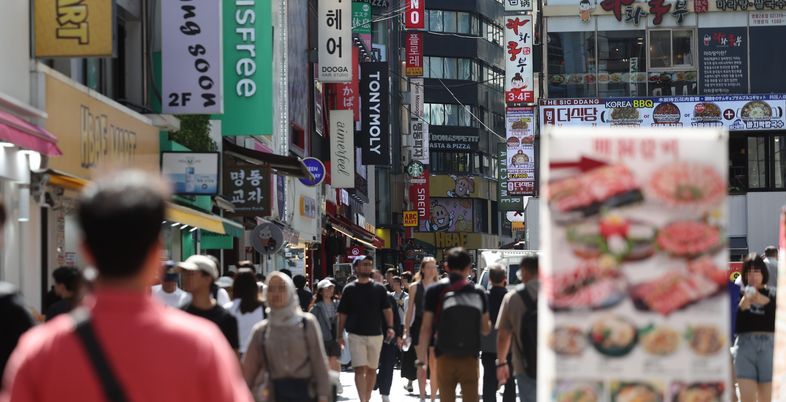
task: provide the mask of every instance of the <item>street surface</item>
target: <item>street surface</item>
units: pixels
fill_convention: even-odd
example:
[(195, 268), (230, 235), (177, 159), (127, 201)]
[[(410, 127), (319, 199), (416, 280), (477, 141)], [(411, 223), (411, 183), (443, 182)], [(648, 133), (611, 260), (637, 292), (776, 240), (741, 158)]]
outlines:
[[(417, 402), (419, 398), (417, 382), (413, 382), (413, 393), (408, 393), (404, 388), (406, 381), (401, 378), (400, 374), (400, 370), (394, 370), (394, 376), (393, 385), (391, 389), (390, 402), (397, 402), (402, 401), (407, 402), (412, 401)], [(359, 401), (356, 388), (354, 384), (354, 372), (343, 371), (340, 376), (340, 380), (344, 391), (342, 395), (339, 395), (337, 400), (340, 402), (350, 402)], [(381, 402), (382, 400), (378, 391), (374, 391), (372, 394), (371, 402)], [(481, 375), (479, 381), (479, 392), (482, 392), (482, 366), (481, 368)], [(456, 401), (460, 401), (463, 399), (459, 396)], [(457, 387), (457, 393), (460, 393), (460, 387)], [(501, 396), (498, 396), (497, 400), (501, 401)], [(425, 400), (430, 401), (428, 397)]]

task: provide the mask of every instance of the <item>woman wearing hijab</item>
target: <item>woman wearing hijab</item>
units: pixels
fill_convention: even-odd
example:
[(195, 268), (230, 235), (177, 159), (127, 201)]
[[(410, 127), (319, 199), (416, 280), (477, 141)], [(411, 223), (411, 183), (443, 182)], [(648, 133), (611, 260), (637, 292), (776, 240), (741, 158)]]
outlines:
[(279, 402), (327, 402), (330, 391), (330, 382), (322, 338), (318, 323), (312, 315), (302, 312), (296, 290), (291, 278), (279, 272), (274, 272), (269, 276), (267, 292), (267, 318), (254, 328), (248, 349), (243, 359), (243, 370), (244, 376), (252, 391), (258, 399)]

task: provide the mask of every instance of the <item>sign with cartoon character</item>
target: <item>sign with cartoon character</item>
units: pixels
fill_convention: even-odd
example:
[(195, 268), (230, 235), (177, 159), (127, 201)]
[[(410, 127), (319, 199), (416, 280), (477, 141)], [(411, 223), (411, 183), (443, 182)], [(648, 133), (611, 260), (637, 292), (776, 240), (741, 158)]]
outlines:
[(591, 20), (592, 13), (593, 13), (595, 8), (595, 4), (594, 0), (579, 0), (579, 11), (580, 17), (582, 22), (587, 23)]
[(451, 179), (455, 182), (455, 187), (453, 190), (449, 190), (446, 194), (450, 197), (470, 197), (475, 191), (475, 182), (473, 177), (469, 176), (458, 176), (450, 175)]
[(509, 16), (504, 18), (505, 23), (504, 28), (506, 52), (505, 87), (505, 100), (508, 105), (521, 105), (534, 102), (533, 54), (533, 17), (525, 15)]
[(421, 231), (434, 232), (473, 232), (480, 228), (474, 223), (473, 212), (473, 200), (465, 199), (437, 198), (432, 198), (431, 203), (430, 214), (429, 219), (421, 222)]
[(255, 227), (251, 234), (251, 242), (255, 250), (261, 254), (266, 255), (270, 255), (276, 253), (283, 245), (283, 232), (277, 225), (271, 222), (266, 222)]

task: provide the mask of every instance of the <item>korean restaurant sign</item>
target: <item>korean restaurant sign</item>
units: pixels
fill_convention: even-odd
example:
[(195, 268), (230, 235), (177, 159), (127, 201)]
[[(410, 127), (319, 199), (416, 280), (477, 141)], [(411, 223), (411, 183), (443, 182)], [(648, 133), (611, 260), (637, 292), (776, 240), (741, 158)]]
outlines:
[(389, 165), (391, 161), (389, 117), (389, 75), (387, 63), (383, 62), (361, 63), (360, 83), (361, 103), (361, 115), (362, 127), (359, 146), (362, 151), (362, 164), (367, 165)]
[(412, 136), (410, 144), (412, 148), (411, 158), (427, 166), (430, 162), (430, 147), (429, 124), (423, 121), (424, 111), (424, 80), (421, 78), (414, 78), (410, 80), (410, 127), (409, 134)]
[(728, 136), (724, 129), (651, 129), (609, 128), (602, 130), (586, 128), (553, 128), (543, 131), (544, 154), (541, 163), (543, 182), (540, 234), (542, 252), (537, 385), (538, 400), (572, 400), (577, 394), (588, 400), (623, 400), (623, 395), (647, 401), (688, 401), (700, 390), (705, 400), (728, 401), (735, 387), (730, 386), (731, 362), (729, 358), (731, 314), (728, 286), (727, 211)]
[(532, 0), (503, 0), (504, 6), (505, 11), (521, 12), (528, 11), (532, 11), (533, 7)]
[(221, 126), (222, 135), (231, 136), (272, 135), (273, 126), (272, 81), (272, 23), (269, 3), (261, 0), (234, 0), (223, 2), (223, 55), (224, 69), (223, 74), (224, 90), (224, 113), (217, 117), (222, 121)]
[(224, 156), (223, 161), (223, 172), (222, 185), (224, 198), (230, 201), (234, 207), (236, 216), (257, 216), (262, 217), (271, 215), (271, 175), (269, 169), (258, 166), (237, 161), (232, 156)]
[(104, 56), (111, 57), (113, 53), (114, 15), (114, 0), (38, 0), (34, 2), (34, 15), (35, 41), (34, 52), (36, 58), (55, 57), (91, 57)]
[(688, 0), (651, 0), (645, 3), (643, 2), (639, 3), (634, 0), (604, 0), (600, 2), (601, 8), (606, 11), (611, 12), (617, 21), (628, 23), (638, 25), (642, 20), (646, 20), (648, 16), (653, 16), (653, 25), (660, 25), (663, 21), (664, 17), (674, 18), (678, 24), (682, 24), (689, 11), (688, 4)]
[(506, 108), (506, 156), (503, 162), (506, 166), (506, 182), (508, 195), (517, 196), (529, 196), (534, 195), (535, 179), (535, 113), (533, 107)]
[(411, 31), (405, 33), (406, 41), (406, 67), (405, 71), (407, 77), (419, 77), (423, 76), (423, 31)]
[(331, 172), (330, 174), (332, 187), (337, 189), (348, 188), (354, 188), (355, 182), (355, 157), (354, 134), (354, 123), (351, 111), (345, 110), (329, 110), (330, 138), (330, 145), (331, 159), (330, 164)]
[(335, 106), (337, 110), (352, 110), (355, 122), (360, 120), (359, 83), (359, 48), (352, 46), (352, 81), (345, 83), (331, 84), (336, 86), (335, 97)]
[(504, 31), (506, 55), (505, 82), (505, 100), (508, 105), (514, 106), (534, 102), (533, 55), (533, 16), (508, 16), (504, 18)]
[(61, 74), (43, 67), (38, 68), (43, 71), (46, 92), (45, 109), (48, 115), (44, 127), (58, 137), (58, 146), (64, 155), (48, 159), (49, 167), (81, 178), (90, 179), (101, 167), (131, 167), (155, 172), (159, 171), (160, 158), (159, 151), (159, 130), (145, 117), (109, 99), (74, 82)]
[(748, 92), (748, 44), (746, 27), (720, 27), (716, 28), (698, 28), (700, 62), (699, 67), (699, 93), (710, 95), (740, 94)]
[(425, 20), (424, 16), (425, 12), (425, 0), (406, 0), (405, 21), (405, 26), (406, 30), (425, 29)]
[(319, 0), (318, 5), (318, 16), (319, 20), (318, 37), (318, 54), (319, 58), (318, 73), (318, 79), (322, 82), (351, 82), (352, 78), (352, 4), (351, 0)]
[(591, 99), (547, 99), (540, 102), (540, 121), (543, 126), (572, 127), (580, 126), (603, 127), (621, 126), (628, 127), (722, 127), (731, 131), (786, 130), (786, 118), (784, 114), (786, 107), (786, 95), (732, 95), (730, 96), (705, 96), (646, 98)]

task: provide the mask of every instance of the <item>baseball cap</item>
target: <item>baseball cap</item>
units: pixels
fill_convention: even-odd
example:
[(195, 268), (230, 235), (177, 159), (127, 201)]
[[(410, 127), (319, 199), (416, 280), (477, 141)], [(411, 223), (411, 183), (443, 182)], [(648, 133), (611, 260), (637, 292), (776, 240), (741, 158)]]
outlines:
[(353, 259), (353, 264), (352, 262), (353, 267), (358, 265), (361, 262), (365, 260), (370, 257), (363, 255), (359, 255)]
[(332, 286), (336, 286), (328, 279), (323, 279), (318, 283), (317, 287), (319, 291), (320, 290), (331, 287)]
[(225, 276), (224, 276), (217, 278), (219, 279), (215, 281), (216, 285), (222, 288), (229, 288), (233, 286), (234, 281), (231, 277)]
[(218, 270), (213, 260), (207, 256), (199, 255), (194, 255), (189, 257), (186, 261), (179, 263), (178, 266), (181, 270), (194, 271), (201, 271), (206, 273), (210, 275), (214, 280), (218, 279), (219, 275)]

